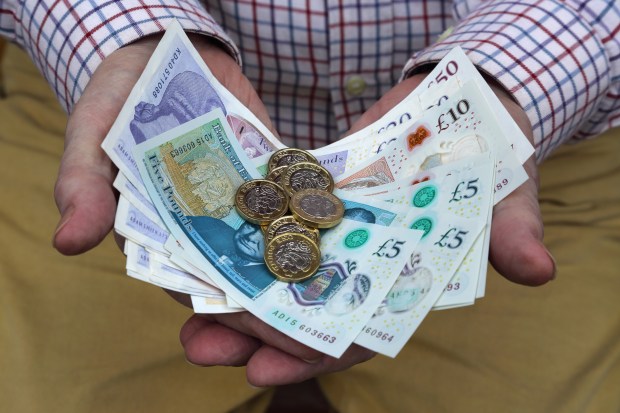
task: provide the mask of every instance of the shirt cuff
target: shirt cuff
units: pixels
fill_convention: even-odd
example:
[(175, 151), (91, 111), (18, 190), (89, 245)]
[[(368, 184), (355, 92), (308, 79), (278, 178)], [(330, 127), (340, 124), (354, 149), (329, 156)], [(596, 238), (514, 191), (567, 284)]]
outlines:
[(173, 19), (177, 19), (185, 30), (203, 34), (215, 38), (240, 64), (240, 55), (236, 46), (206, 11), (201, 2), (192, 0), (179, 0), (167, 2), (165, 6), (158, 0), (136, 0), (109, 2), (97, 2), (93, 0), (80, 2), (43, 2), (36, 0), (27, 0), (14, 10), (15, 21), (13, 39), (28, 52), (48, 81), (63, 107), (69, 112), (80, 97), (92, 75), (103, 59), (118, 49), (136, 40), (151, 34), (163, 32)]
[(539, 161), (549, 155), (553, 149), (577, 133), (591, 133), (593, 124), (590, 118), (596, 118), (597, 109), (610, 86), (611, 78), (611, 67), (609, 58), (598, 34), (579, 13), (565, 3), (553, 0), (483, 2), (454, 27), (447, 37), (412, 57), (404, 69), (404, 76), (409, 76), (422, 66), (438, 61), (458, 44), (482, 73), (492, 77), (510, 93), (525, 111), (533, 127), (536, 155)]

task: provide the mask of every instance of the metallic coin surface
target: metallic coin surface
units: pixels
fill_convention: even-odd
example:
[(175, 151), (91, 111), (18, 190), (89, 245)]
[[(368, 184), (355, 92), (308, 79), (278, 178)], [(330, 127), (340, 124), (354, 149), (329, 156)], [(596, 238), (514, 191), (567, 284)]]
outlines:
[(293, 215), (297, 220), (306, 225), (313, 228), (330, 228), (340, 223), (343, 218), (344, 212), (344, 205), (338, 198), (331, 193), (316, 189), (305, 189), (294, 193), (290, 201), (290, 208)]
[(288, 215), (279, 218), (270, 223), (265, 232), (265, 243), (267, 244), (274, 238), (279, 235), (286, 233), (299, 233), (306, 236), (311, 239), (316, 243), (319, 244), (320, 240), (320, 235), (318, 229), (308, 227), (298, 221), (292, 216)]
[(235, 198), (235, 203), (238, 213), (245, 219), (250, 222), (260, 225), (266, 225), (273, 220), (282, 216), (288, 211), (288, 197), (283, 188), (271, 181), (260, 179), (244, 182), (238, 189)]
[(284, 165), (284, 166), (277, 167), (269, 172), (265, 179), (272, 181), (282, 186), (281, 181), (282, 176), (288, 167), (288, 165)]
[(281, 185), (290, 197), (299, 190), (312, 188), (332, 192), (334, 185), (333, 179), (327, 170), (321, 166), (310, 162), (301, 162), (289, 166), (283, 174), (281, 181)]
[(300, 149), (294, 148), (283, 148), (273, 153), (270, 158), (268, 163), (268, 167), (269, 171), (273, 170), (277, 167), (294, 164), (300, 162), (312, 162), (318, 164), (317, 159), (313, 155), (306, 151)]
[(287, 282), (297, 282), (302, 281), (312, 276), (318, 269), (320, 262), (320, 253), (318, 245), (308, 237), (298, 233), (287, 233), (276, 236), (268, 245), (265, 250), (265, 261), (268, 268), (279, 280)]

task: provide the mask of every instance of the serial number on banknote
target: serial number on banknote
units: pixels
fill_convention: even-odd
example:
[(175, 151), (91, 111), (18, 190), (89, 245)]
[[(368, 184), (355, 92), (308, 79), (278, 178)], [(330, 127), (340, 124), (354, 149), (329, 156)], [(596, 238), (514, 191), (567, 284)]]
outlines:
[(191, 141), (177, 147), (170, 151), (170, 155), (173, 159), (178, 156), (186, 154), (193, 150), (198, 146), (205, 144), (209, 146), (214, 138), (208, 135), (204, 135), (206, 136), (200, 137), (195, 139), (195, 141)]
[[(302, 324), (299, 326), (299, 330), (304, 333), (319, 340), (330, 343), (334, 343), (336, 341), (336, 337), (332, 335), (327, 334), (315, 328), (305, 325), (307, 324)], [(277, 319), (282, 323), (287, 324), (291, 326), (297, 326), (298, 320), (278, 310), (276, 310), (270, 314)]]
[(333, 343), (336, 341), (336, 337), (325, 333), (311, 327), (310, 327), (303, 324), (299, 326), (299, 330), (313, 337), (316, 337), (316, 339), (331, 343)]
[(384, 341), (390, 342), (393, 340), (394, 336), (387, 332), (384, 332), (375, 328), (370, 327), (366, 327), (363, 331), (367, 334), (368, 334), (372, 337), (374, 337), (379, 340)]

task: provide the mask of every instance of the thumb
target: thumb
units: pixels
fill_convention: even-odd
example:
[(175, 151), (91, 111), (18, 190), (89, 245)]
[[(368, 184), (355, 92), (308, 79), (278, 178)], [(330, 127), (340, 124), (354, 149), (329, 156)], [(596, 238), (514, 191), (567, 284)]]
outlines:
[(54, 247), (63, 254), (72, 255), (84, 252), (98, 245), (112, 228), (116, 204), (116, 199), (111, 185), (115, 175), (111, 162), (100, 146), (104, 136), (108, 129), (100, 119), (91, 119), (96, 114), (102, 111), (91, 112), (94, 108), (88, 108), (88, 97), (85, 93), (83, 103), (78, 104), (68, 123), (66, 137), (65, 151), (63, 155), (55, 188), (55, 200), (61, 215), (53, 240)]
[(533, 286), (544, 284), (555, 277), (555, 262), (551, 255), (542, 242), (543, 236), (543, 225), (537, 198), (537, 186), (534, 180), (530, 179), (495, 207), (493, 215), (493, 222), (491, 230), (490, 255), (490, 261), (498, 272), (511, 281), (521, 284)]
[[(556, 268), (555, 260), (543, 243), (543, 223), (538, 198), (539, 179), (537, 166), (533, 155), (523, 165), (528, 175), (529, 179), (507, 197), (494, 207), (489, 256), (490, 261), (494, 268), (508, 280), (524, 285), (535, 286), (543, 284), (555, 278)], [(492, 86), (496, 94), (528, 139), (533, 143), (533, 132), (526, 114), (514, 100), (502, 89)]]
[(116, 198), (112, 185), (116, 170), (111, 161), (100, 146), (106, 136), (157, 43), (157, 37), (150, 37), (118, 50), (105, 59), (97, 69), (70, 116), (68, 121), (65, 140), (65, 151), (62, 157), (55, 189), (55, 200), (61, 215), (53, 240), (54, 247), (63, 254), (72, 255), (84, 252), (98, 245), (112, 228), (116, 207)]

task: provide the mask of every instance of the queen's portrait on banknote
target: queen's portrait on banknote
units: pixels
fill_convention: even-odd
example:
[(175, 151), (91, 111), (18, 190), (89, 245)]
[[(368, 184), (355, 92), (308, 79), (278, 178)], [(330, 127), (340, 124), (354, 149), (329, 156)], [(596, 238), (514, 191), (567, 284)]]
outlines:
[(226, 108), (211, 84), (202, 76), (191, 71), (186, 71), (176, 75), (166, 86), (157, 104), (141, 101), (136, 105), (134, 117), (130, 124), (130, 129), (136, 143), (140, 143), (164, 130), (169, 130), (176, 126), (184, 123), (217, 108), (221, 109), (225, 114)]

